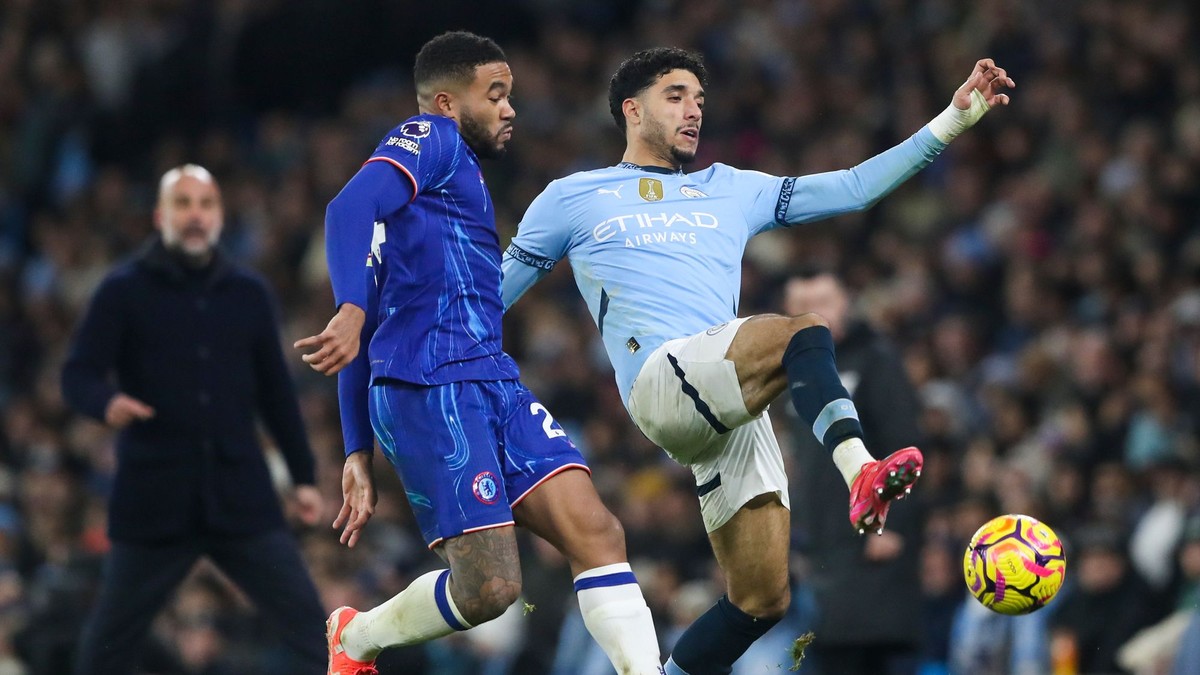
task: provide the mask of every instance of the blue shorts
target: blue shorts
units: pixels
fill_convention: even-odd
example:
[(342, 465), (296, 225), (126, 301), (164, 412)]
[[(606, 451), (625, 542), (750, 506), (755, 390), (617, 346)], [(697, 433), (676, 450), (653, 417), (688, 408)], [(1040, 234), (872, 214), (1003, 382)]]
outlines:
[(537, 486), (557, 473), (573, 468), (589, 470), (581, 454), (549, 412), (518, 380), (472, 381), (430, 386), (385, 379), (370, 386), (370, 412), (372, 424), (385, 454), (401, 478), (422, 535), (431, 549), (448, 538), (475, 531), (514, 524), (512, 509)]

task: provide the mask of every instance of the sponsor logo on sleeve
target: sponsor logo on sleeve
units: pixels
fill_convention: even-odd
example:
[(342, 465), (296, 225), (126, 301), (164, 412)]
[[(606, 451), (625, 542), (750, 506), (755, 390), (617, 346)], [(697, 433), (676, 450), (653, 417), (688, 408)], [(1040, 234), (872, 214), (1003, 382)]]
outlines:
[(431, 127), (431, 122), (424, 120), (405, 122), (400, 128), (401, 134), (413, 138), (424, 138), (430, 135)]
[(415, 155), (420, 155), (420, 145), (416, 142), (409, 139), (393, 136), (388, 138), (384, 145), (386, 147), (396, 147)]

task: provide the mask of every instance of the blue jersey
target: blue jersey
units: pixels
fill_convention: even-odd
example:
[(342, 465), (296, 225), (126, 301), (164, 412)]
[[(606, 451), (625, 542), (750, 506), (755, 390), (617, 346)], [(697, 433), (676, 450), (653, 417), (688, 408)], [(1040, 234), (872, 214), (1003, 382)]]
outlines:
[(517, 364), (501, 349), (502, 304), (500, 294), (501, 256), (492, 203), (474, 152), (468, 147), (453, 120), (438, 115), (418, 115), (395, 128), (380, 143), (368, 162), (385, 162), (397, 168), (411, 182), (414, 195), (410, 204), (376, 221), (369, 262), (374, 270), (378, 325), (368, 347), (372, 379), (382, 377), (426, 385), (463, 381), (489, 381), (518, 378)]
[(511, 305), (527, 288), (564, 256), (568, 255), (579, 291), (588, 304), (616, 373), (622, 399), (627, 401), (632, 384), (649, 353), (668, 340), (692, 335), (738, 316), (742, 255), (750, 237), (776, 227), (812, 221), (868, 207), (928, 163), (945, 147), (925, 128), (904, 142), (852, 169), (796, 178), (778, 177), (719, 164), (691, 174), (623, 163), (613, 167), (577, 173), (551, 183), (531, 204), (505, 254), (503, 288), (504, 304)]

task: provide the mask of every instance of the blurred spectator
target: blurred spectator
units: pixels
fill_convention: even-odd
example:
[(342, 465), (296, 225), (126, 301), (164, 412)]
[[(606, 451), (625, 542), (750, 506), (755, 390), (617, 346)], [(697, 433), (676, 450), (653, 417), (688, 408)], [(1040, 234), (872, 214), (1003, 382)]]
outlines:
[[(1051, 666), (1047, 625), (1051, 616), (1045, 611), (1018, 617), (1009, 617), (988, 610), (980, 603), (970, 600), (962, 604), (956, 617), (951, 635), (950, 660), (950, 672), (975, 675), (1042, 675), (1050, 672)], [(1087, 673), (1108, 671), (1082, 670)]]
[[(311, 526), (321, 515), (322, 497), (313, 485), (313, 459), (280, 345), (271, 294), (258, 278), (228, 262), (216, 246), (224, 223), (220, 192), (211, 174), (197, 165), (185, 165), (167, 172), (162, 178), (155, 218), (160, 234), (132, 261), (117, 268), (101, 284), (78, 329), (62, 378), (65, 397), (78, 410), (119, 430), (117, 471), (110, 505), (109, 534), (113, 542), (105, 562), (104, 579), (77, 656), (76, 673), (129, 673), (151, 622), (196, 561), (204, 555), (236, 581), (279, 626), (295, 657), (288, 672), (320, 672), (325, 661), (321, 638), (322, 610), (292, 535), (286, 529), (255, 428), (255, 413), (262, 417), (286, 456), (303, 519)], [(204, 672), (223, 647), (211, 622), (187, 621), (177, 636), (180, 659), (188, 672)], [(51, 499), (46, 488), (36, 492), (42, 500)]]
[(1130, 541), (1130, 558), (1135, 571), (1157, 592), (1162, 594), (1167, 588), (1175, 574), (1174, 553), (1180, 544), (1187, 515), (1186, 489), (1188, 466), (1179, 460), (1161, 459), (1144, 474), (1151, 500), (1132, 531)]
[[(849, 497), (828, 452), (792, 413), (785, 416), (793, 427), (797, 477), (793, 489), (796, 526), (803, 535), (810, 574), (806, 580), (815, 595), (817, 617), (815, 631), (818, 637), (811, 647), (814, 663), (804, 665), (830, 675), (889, 674), (915, 673), (921, 625), (912, 618), (920, 606), (921, 510), (917, 500), (904, 501), (889, 513), (888, 528), (880, 535), (859, 536), (848, 524), (841, 506)], [(825, 271), (792, 276), (784, 285), (782, 311), (790, 317), (814, 311), (826, 320), (835, 342), (839, 375), (860, 414), (866, 443), (878, 457), (910, 445), (920, 445), (918, 394), (906, 375), (898, 350), (853, 313), (854, 299), (837, 276)]]
[(1186, 675), (1197, 672), (1200, 668), (1200, 611), (1192, 610), (1190, 614), (1190, 620), (1181, 638), (1179, 649), (1174, 660), (1170, 675)]
[(1131, 568), (1119, 529), (1106, 525), (1092, 525), (1080, 531), (1070, 543), (1073, 585), (1063, 590), (1064, 598), (1058, 599), (1052, 623), (1056, 638), (1072, 644), (1074, 653), (1078, 655), (1078, 673), (1106, 673), (1119, 671), (1116, 659), (1117, 650), (1141, 628), (1162, 617), (1155, 616), (1149, 588)]

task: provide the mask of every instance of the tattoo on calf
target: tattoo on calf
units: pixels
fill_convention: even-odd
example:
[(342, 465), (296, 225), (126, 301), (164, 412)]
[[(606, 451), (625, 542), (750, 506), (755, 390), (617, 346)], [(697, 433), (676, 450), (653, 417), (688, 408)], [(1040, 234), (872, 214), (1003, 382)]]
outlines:
[(453, 572), (449, 590), (455, 604), (468, 622), (474, 624), (496, 617), (515, 600), (521, 589), (521, 574), (516, 541), (512, 528), (493, 528), (449, 539), (443, 544)]

